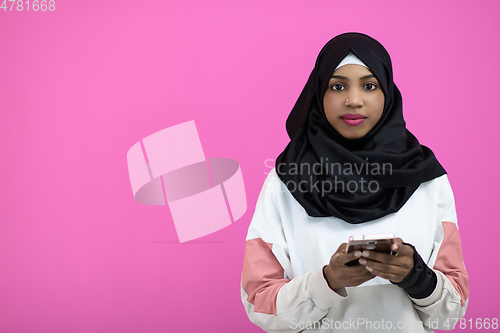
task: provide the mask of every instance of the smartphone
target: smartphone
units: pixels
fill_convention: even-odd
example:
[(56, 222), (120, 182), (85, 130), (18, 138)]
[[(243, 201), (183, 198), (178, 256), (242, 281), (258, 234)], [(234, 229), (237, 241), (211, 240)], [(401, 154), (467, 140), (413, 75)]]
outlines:
[[(347, 252), (361, 251), (368, 250), (385, 253), (391, 253), (391, 247), (395, 239), (395, 234), (379, 234), (377, 235), (364, 235), (350, 236), (349, 241), (347, 245)], [(359, 264), (357, 259), (346, 264), (346, 265), (350, 266), (354, 265)]]

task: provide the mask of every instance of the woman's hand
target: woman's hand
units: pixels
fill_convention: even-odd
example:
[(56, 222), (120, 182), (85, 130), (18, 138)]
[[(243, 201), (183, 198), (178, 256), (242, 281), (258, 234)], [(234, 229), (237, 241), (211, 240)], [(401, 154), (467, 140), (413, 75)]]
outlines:
[(363, 265), (346, 266), (347, 263), (361, 258), (361, 252), (357, 251), (349, 253), (346, 253), (347, 244), (343, 242), (332, 256), (328, 265), (324, 266), (323, 273), (329, 286), (332, 290), (336, 291), (344, 287), (350, 287), (359, 285), (375, 277), (372, 273), (370, 273)]
[(407, 276), (413, 267), (414, 263), (413, 256), (413, 249), (409, 246), (403, 244), (403, 240), (401, 238), (397, 238), (391, 248), (397, 255), (393, 255), (366, 250), (362, 252), (362, 258), (358, 261), (365, 269), (373, 275), (387, 279), (394, 283), (399, 283)]

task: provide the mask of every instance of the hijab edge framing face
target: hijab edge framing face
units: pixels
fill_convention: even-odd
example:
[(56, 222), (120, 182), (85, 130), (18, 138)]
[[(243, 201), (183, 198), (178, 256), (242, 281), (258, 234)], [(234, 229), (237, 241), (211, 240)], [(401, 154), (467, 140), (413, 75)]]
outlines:
[[(323, 98), (328, 88), (329, 81), (334, 72), (344, 64), (356, 64), (364, 66), (373, 74), (379, 83), (384, 97), (382, 116), (366, 134), (360, 137), (352, 138), (345, 138), (333, 127), (329, 130), (335, 139), (349, 148), (354, 147), (360, 143), (367, 142), (378, 136), (377, 133), (389, 119), (398, 127), (405, 128), (405, 123), (402, 114), (401, 106), (394, 112), (390, 112), (393, 108), (394, 103), (397, 98), (401, 99), (399, 91), (393, 83), (392, 64), (389, 54), (379, 42), (365, 34), (353, 32), (341, 34), (331, 39), (322, 49), (317, 58), (315, 66), (311, 75), (315, 77), (314, 82), (316, 101), (315, 110), (312, 109), (308, 112), (315, 111), (320, 114), (310, 114), (307, 116), (319, 116), (324, 123), (323, 126), (330, 124), (327, 118), (323, 105)], [(392, 133), (391, 137), (405, 135), (400, 132), (398, 133)], [(304, 120), (301, 125), (306, 125), (308, 120)], [(292, 115), (293, 111), (287, 121), (293, 119)], [(392, 119), (387, 118), (392, 115)]]
[[(389, 54), (379, 42), (365, 34), (354, 32), (339, 35), (330, 40), (320, 51), (313, 70), (305, 86), (287, 120), (286, 127), (291, 140), (285, 149), (277, 158), (276, 163), (278, 176), (301, 206), (305, 209), (309, 216), (318, 217), (335, 216), (349, 223), (361, 223), (373, 220), (398, 211), (411, 196), (422, 182), (433, 179), (446, 173), (434, 156), (431, 150), (421, 144), (406, 128), (402, 113), (402, 101), (400, 92), (393, 81), (392, 66)], [(383, 108), (380, 118), (365, 135), (349, 139), (340, 134), (329, 121), (323, 106), (323, 101), (330, 78), (340, 63), (351, 53), (367, 67), (377, 80), (384, 97)], [(391, 175), (369, 175), (367, 181), (376, 181), (378, 185), (377, 191), (363, 192), (359, 190), (349, 191), (332, 187), (333, 179), (337, 182), (364, 181), (361, 175), (347, 175), (340, 172), (329, 174), (324, 173), (332, 163), (355, 165), (369, 162), (391, 164)], [(322, 173), (317, 174), (316, 170), (299, 173), (295, 172), (297, 165), (305, 164), (311, 166), (320, 164)], [(320, 189), (331, 188), (326, 192), (317, 190), (319, 184)]]

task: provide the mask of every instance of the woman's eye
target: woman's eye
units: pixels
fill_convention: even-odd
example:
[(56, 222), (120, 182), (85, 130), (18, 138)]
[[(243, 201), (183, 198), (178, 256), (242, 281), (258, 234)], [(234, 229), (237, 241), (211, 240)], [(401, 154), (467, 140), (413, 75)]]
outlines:
[(345, 89), (345, 87), (341, 84), (335, 84), (331, 86), (331, 89), (337, 91), (339, 91)]
[(367, 83), (365, 86), (366, 89), (369, 90), (374, 90), (378, 87), (375, 84), (371, 83)]

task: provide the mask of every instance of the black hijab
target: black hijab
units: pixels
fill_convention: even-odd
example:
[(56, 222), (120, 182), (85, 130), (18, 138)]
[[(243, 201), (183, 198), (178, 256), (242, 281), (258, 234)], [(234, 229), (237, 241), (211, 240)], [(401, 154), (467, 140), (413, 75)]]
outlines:
[[(325, 45), (318, 56), (315, 66), (286, 123), (286, 128), (291, 141), (276, 160), (276, 170), (279, 177), (296, 199), (311, 217), (322, 217), (333, 216), (353, 224), (370, 221), (398, 211), (418, 188), (421, 183), (433, 179), (446, 173), (430, 149), (420, 144), (416, 138), (406, 129), (402, 111), (402, 96), (393, 81), (392, 65), (389, 54), (379, 42), (368, 36), (360, 33), (344, 33), (333, 38)], [(367, 135), (358, 139), (348, 139), (339, 134), (331, 125), (326, 117), (323, 107), (323, 97), (326, 91), (329, 80), (338, 64), (351, 52), (367, 65), (380, 84), (385, 97), (384, 109), (380, 119)]]

